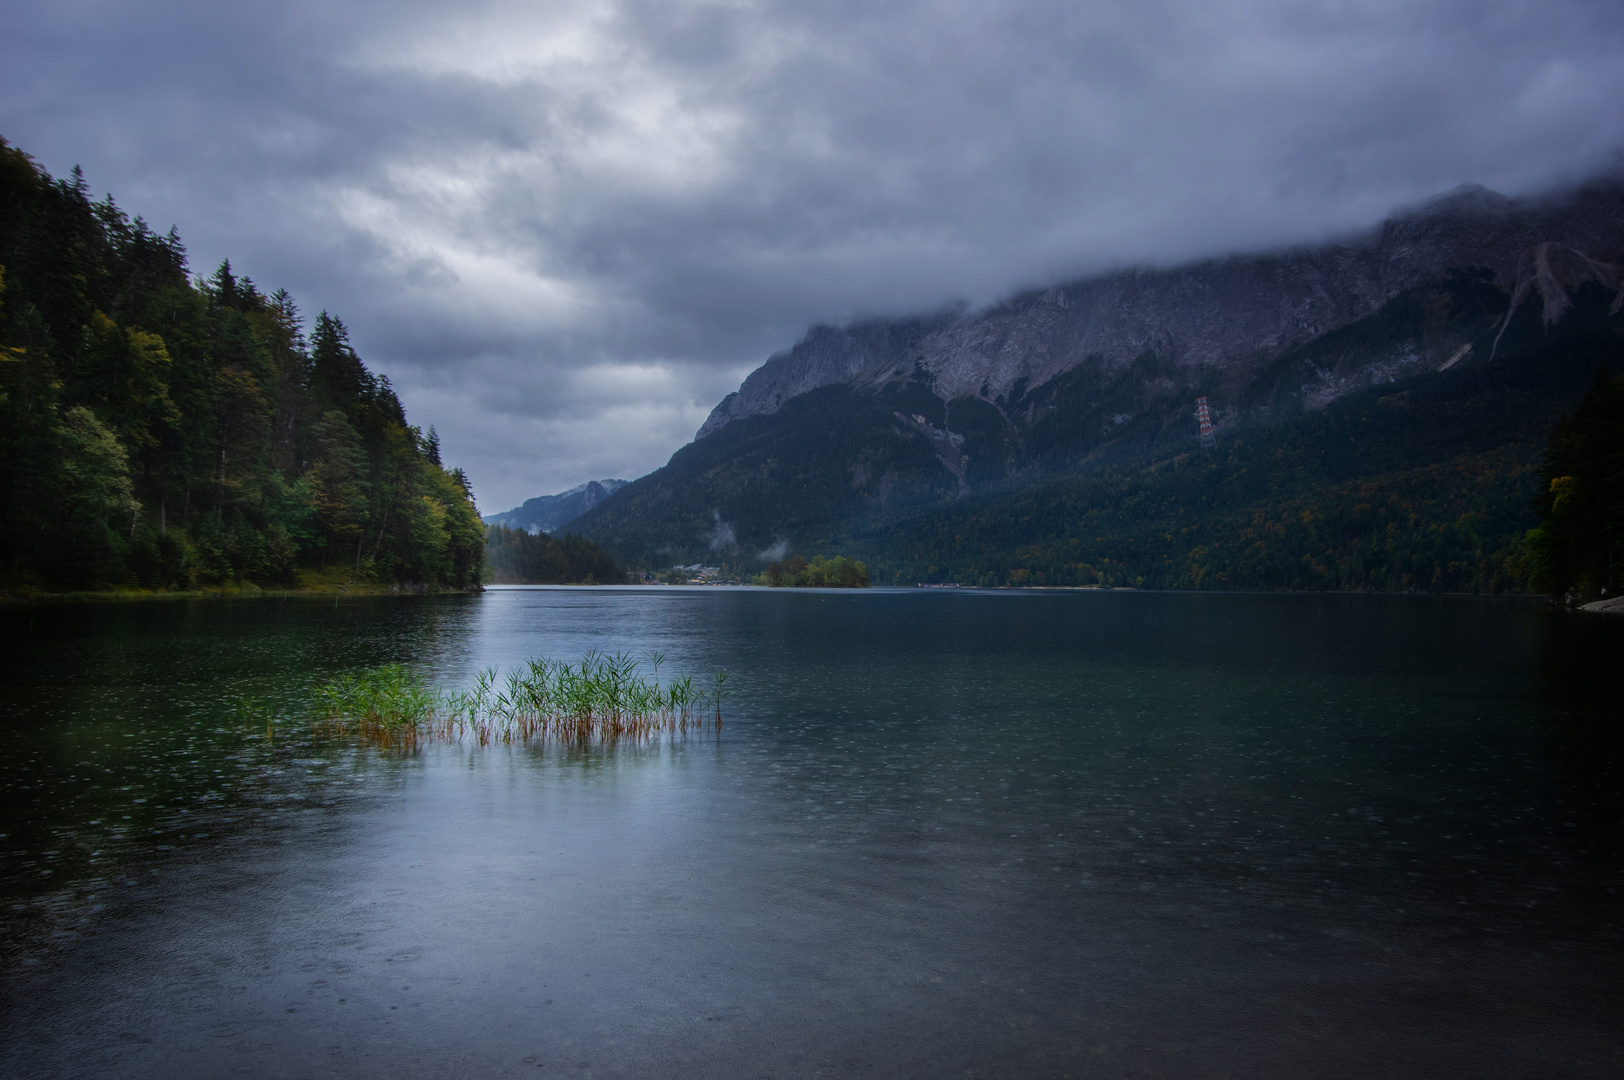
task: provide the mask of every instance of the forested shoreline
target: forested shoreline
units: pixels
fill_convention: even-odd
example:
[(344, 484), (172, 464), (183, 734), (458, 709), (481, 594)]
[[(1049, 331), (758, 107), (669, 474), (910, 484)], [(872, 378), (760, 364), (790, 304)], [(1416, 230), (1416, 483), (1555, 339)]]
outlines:
[(0, 591), (17, 594), (82, 590), (185, 590), (234, 586), (472, 588), (482, 579), (486, 537), (463, 472), (443, 467), (436, 435), (409, 424), (387, 377), (370, 372), (351, 346), (343, 322), (323, 310), (306, 333), (300, 311), (284, 289), (267, 294), (225, 262), (206, 279), (192, 277), (176, 230), (160, 235), (107, 198), (93, 202), (81, 173), (55, 180), (26, 154), (0, 139)]
[(553, 537), (545, 533), (532, 533), (497, 524), (487, 527), (487, 560), (494, 584), (619, 584), (626, 581), (626, 572), (609, 553), (589, 540), (574, 534)]
[(821, 555), (816, 555), (810, 561), (797, 555), (770, 563), (762, 574), (756, 576), (753, 583), (772, 587), (811, 588), (870, 588), (870, 577), (866, 564), (843, 556), (827, 559)]

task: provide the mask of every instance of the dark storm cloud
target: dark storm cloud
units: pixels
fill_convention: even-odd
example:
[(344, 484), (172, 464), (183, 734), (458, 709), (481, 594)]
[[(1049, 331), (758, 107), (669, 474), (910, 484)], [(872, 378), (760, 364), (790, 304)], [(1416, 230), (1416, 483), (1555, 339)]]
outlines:
[(1624, 137), (1624, 8), (1613, 2), (1210, 3), (852, 2), (787, 3), (319, 4), (59, 3), (12, 5), (0, 49), (0, 132), (59, 173), (80, 162), (92, 183), (163, 227), (179, 224), (200, 270), (229, 255), (242, 271), (344, 317), (363, 356), (395, 378), (414, 420), (440, 428), (448, 456), (469, 468), (487, 510), (593, 477), (638, 474), (662, 462), (746, 371), (816, 321), (981, 301), (1061, 274), (1319, 238), (1373, 222), (1393, 207), (1470, 180), (1523, 193), (1616, 165)]

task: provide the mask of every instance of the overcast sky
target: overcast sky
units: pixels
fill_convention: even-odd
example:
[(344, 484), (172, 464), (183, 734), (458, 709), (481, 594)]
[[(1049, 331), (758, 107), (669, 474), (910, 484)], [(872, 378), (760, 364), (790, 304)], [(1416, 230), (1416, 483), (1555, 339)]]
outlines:
[(1531, 192), (1618, 165), (1624, 142), (1624, 5), (1615, 0), (1321, 2), (860, 0), (459, 3), (10, 0), (0, 26), (0, 133), (59, 176), (80, 163), (91, 186), (162, 229), (177, 225), (200, 273), (226, 258), (265, 288), (288, 287), (309, 316), (324, 307), (345, 319), (362, 358), (394, 379), (413, 422), (439, 428), (448, 460), (467, 468), (485, 513), (592, 478), (638, 476), (664, 463), (746, 373), (816, 322), (973, 303), (1077, 272), (1312, 240), (1375, 222), (1393, 208), (1472, 180), (1509, 193)]

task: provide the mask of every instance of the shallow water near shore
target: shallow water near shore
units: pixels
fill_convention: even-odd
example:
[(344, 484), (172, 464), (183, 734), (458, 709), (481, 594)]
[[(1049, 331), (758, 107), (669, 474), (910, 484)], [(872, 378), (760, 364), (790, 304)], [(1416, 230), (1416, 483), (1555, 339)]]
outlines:
[[(1624, 722), (1618, 700), (1624, 620), (1549, 611), (1529, 602), (1454, 598), (940, 591), (805, 592), (711, 589), (511, 589), (478, 596), (124, 603), (0, 608), (7, 752), (0, 764), (0, 1073), (15, 1076), (580, 1076), (584, 1077), (1609, 1076), (1623, 1075)], [(604, 749), (433, 744), (406, 756), (320, 736), (295, 715), (315, 684), (363, 666), (407, 661), (448, 685), (537, 656), (574, 660), (587, 650), (667, 653), (667, 671), (732, 673), (722, 732)], [(237, 709), (244, 695), (268, 700), (285, 714), (268, 732)]]

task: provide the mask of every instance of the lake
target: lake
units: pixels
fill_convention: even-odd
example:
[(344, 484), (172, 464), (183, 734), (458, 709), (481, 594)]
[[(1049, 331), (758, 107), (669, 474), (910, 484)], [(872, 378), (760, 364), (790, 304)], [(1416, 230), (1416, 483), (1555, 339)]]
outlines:
[[(0, 608), (6, 660), (0, 788), (0, 1073), (9, 1076), (1045, 1077), (1050, 1076), (1624, 1076), (1624, 728), (1619, 691), (1624, 619), (1554, 612), (1529, 601), (1377, 596), (910, 590), (621, 589), (499, 589), (474, 597), (125, 602)], [(586, 650), (667, 653), (665, 672), (731, 672), (721, 732), (599, 750), (435, 744), (402, 756), (322, 736), (300, 715), (316, 683), (359, 667), (404, 660), (448, 685), (537, 655), (576, 660)], [(271, 701), (284, 714), (270, 730), (239, 706), (244, 696)]]

